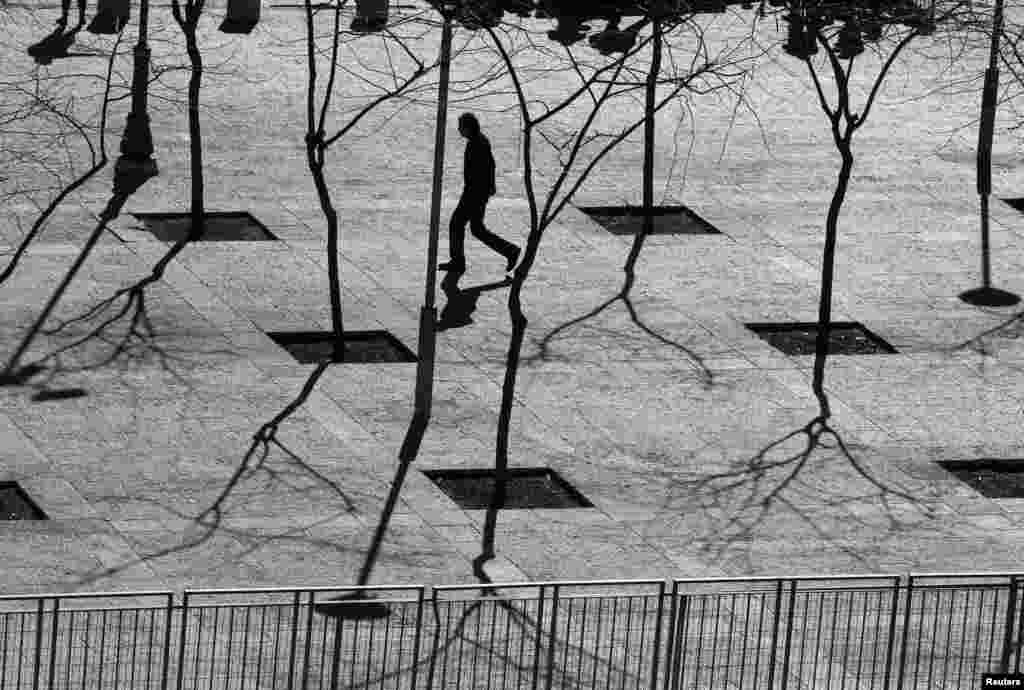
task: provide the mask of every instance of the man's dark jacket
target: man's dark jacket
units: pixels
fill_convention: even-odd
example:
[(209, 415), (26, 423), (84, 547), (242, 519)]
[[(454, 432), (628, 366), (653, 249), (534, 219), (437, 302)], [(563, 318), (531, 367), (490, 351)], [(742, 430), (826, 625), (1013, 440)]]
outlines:
[(496, 193), (495, 180), (495, 163), (492, 155), (489, 141), (482, 133), (467, 140), (464, 157), (464, 195), (476, 198), (486, 198)]

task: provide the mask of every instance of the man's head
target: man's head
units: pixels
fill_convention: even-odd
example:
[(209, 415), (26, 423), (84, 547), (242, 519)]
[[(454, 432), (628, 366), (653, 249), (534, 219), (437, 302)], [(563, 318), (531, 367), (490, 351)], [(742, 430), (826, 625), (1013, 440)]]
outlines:
[(460, 134), (467, 139), (477, 137), (480, 133), (480, 126), (476, 117), (471, 113), (466, 112), (459, 116), (458, 123), (458, 129)]

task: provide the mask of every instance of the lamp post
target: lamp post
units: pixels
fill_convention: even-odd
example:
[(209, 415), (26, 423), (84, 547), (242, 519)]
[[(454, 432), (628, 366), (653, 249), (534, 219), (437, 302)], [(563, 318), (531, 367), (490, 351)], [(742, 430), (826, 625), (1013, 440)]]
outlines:
[(424, 302), (420, 315), (417, 374), (416, 378), (415, 403), (415, 412), (429, 417), (432, 401), (432, 392), (435, 358), (436, 334), (436, 308), (435, 304), (436, 268), (438, 253), (441, 197), (444, 168), (444, 154), (452, 33), (452, 19), (455, 9), (455, 2), (444, 2), (438, 7), (443, 19), (439, 85), (435, 132), (435, 145), (426, 280)]
[(982, 286), (963, 292), (958, 296), (962, 301), (977, 306), (1011, 306), (1021, 301), (1019, 296), (992, 286), (989, 251), (989, 196), (991, 192), (991, 153), (998, 87), (998, 60), (999, 42), (1003, 21), (1003, 0), (995, 0), (989, 65), (985, 73), (977, 155), (977, 188), (981, 204)]

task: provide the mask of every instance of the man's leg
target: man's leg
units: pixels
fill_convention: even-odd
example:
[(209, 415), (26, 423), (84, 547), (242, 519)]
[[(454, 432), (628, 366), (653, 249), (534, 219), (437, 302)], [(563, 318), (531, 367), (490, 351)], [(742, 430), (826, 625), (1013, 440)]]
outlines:
[(487, 199), (474, 199), (467, 209), (472, 234), (486, 245), (506, 258), (508, 263), (507, 270), (511, 270), (518, 258), (519, 248), (514, 244), (487, 230), (483, 220), (486, 209)]
[(439, 270), (449, 270), (464, 269), (465, 265), (464, 243), (465, 237), (465, 227), (468, 217), (464, 203), (461, 198), (451, 218), (449, 228), (450, 232), (449, 249), (451, 260), (440, 265)]

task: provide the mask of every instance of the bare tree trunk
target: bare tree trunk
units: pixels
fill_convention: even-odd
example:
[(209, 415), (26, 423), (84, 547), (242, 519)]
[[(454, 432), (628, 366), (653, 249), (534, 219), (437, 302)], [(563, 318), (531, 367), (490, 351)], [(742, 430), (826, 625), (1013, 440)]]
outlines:
[(202, 3), (197, 6), (196, 17), (183, 28), (186, 39), (187, 52), (190, 60), (191, 72), (188, 90), (191, 196), (191, 225), (187, 240), (198, 240), (205, 230), (204, 184), (201, 128), (199, 108), (199, 98), (203, 69), (202, 57), (197, 44), (196, 32), (198, 16), (202, 9)]
[(828, 419), (830, 415), (830, 407), (824, 389), (824, 370), (828, 352), (835, 253), (838, 227), (838, 219), (848, 186), (853, 165), (853, 156), (849, 138), (837, 139), (837, 146), (842, 157), (842, 163), (826, 220), (826, 234), (823, 260), (818, 324), (813, 371), (812, 388), (819, 404), (819, 414), (822, 419)]
[(624, 269), (626, 276), (620, 295), (623, 299), (627, 298), (635, 281), (635, 266), (646, 238), (653, 230), (654, 161), (655, 131), (655, 107), (657, 80), (660, 72), (662, 53), (661, 24), (659, 20), (654, 20), (652, 26), (653, 31), (652, 48), (652, 62), (647, 76), (645, 90), (645, 100), (643, 184), (643, 224), (641, 233), (635, 236)]
[(344, 331), (342, 318), (340, 272), (339, 268), (338, 251), (339, 230), (336, 210), (333, 206), (324, 173), (322, 139), (310, 134), (307, 138), (307, 162), (314, 182), (321, 208), (327, 222), (327, 256), (330, 304), (334, 345), (334, 360), (342, 359), (344, 352)]

